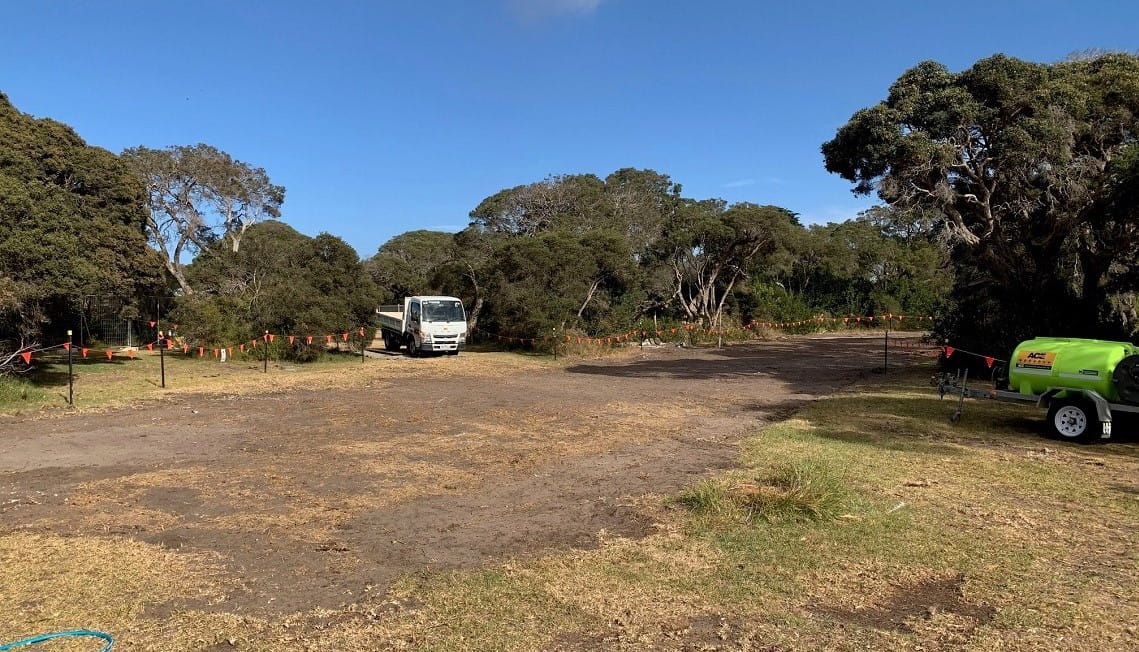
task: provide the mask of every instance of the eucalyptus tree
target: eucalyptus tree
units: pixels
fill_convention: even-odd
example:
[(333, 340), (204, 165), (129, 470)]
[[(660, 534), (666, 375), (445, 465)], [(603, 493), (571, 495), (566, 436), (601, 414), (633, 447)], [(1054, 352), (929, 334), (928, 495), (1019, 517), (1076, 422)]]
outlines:
[(234, 253), (239, 251), (243, 236), (251, 226), (264, 220), (278, 218), (285, 194), (284, 187), (271, 182), (265, 170), (241, 161), (211, 145), (198, 144), (155, 149), (141, 146), (125, 150), (122, 154), (145, 184), (148, 211), (147, 236), (184, 294), (192, 294), (194, 290), (184, 274), (184, 260), (223, 238)]

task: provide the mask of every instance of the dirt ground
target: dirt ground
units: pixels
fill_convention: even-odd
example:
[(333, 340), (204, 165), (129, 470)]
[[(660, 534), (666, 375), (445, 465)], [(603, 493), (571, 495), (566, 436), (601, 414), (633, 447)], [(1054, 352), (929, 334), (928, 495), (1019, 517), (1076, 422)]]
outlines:
[[(882, 341), (877, 338), (802, 338), (716, 349), (649, 348), (623, 358), (479, 376), (480, 354), (425, 360), (387, 358), (368, 362), (372, 379), (365, 382), (346, 375), (336, 386), (253, 395), (178, 395), (128, 408), (54, 418), (0, 417), (0, 531), (75, 537), (127, 537), (186, 553), (216, 555), (227, 579), (226, 594), (205, 599), (188, 596), (146, 608), (155, 617), (187, 608), (267, 615), (341, 606), (381, 595), (398, 575), (442, 568), (467, 567), (569, 547), (588, 548), (607, 535), (638, 537), (654, 532), (661, 499), (709, 471), (736, 465), (743, 435), (865, 375), (880, 372)], [(422, 373), (401, 373), (384, 380), (383, 365), (422, 365)]]

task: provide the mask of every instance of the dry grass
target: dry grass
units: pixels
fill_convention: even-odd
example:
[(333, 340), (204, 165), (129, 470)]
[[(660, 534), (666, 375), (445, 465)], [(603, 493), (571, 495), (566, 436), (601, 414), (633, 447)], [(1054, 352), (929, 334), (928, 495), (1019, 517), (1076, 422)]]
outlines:
[[(655, 516), (658, 533), (637, 541), (600, 534), (597, 548), (498, 563), (486, 568), (405, 576), (383, 597), (366, 596), (340, 611), (317, 610), (271, 618), (184, 610), (158, 615), (145, 608), (187, 595), (213, 600), (237, 580), (220, 575), (219, 560), (111, 537), (46, 537), (17, 532), (0, 536), (0, 611), (36, 631), (81, 625), (113, 630), (128, 649), (364, 650), (387, 649), (667, 649), (1103, 650), (1139, 648), (1139, 444), (1123, 442), (1084, 448), (1041, 439), (1029, 428), (1041, 416), (1029, 408), (971, 402), (960, 425), (947, 422), (951, 407), (924, 388), (926, 374), (920, 372), (867, 385), (809, 406), (794, 418), (757, 433), (743, 444), (740, 469), (709, 477), (676, 497), (639, 496), (640, 511)], [(118, 507), (158, 529), (175, 516), (145, 507), (147, 490), (190, 486), (222, 513), (211, 525), (310, 539), (355, 513), (408, 499), (442, 484), (476, 492), (480, 473), (498, 473), (512, 464), (499, 453), (507, 447), (529, 464), (659, 435), (693, 414), (715, 409), (664, 397), (659, 404), (613, 402), (585, 415), (489, 413), (459, 438), (428, 419), (414, 442), (338, 441), (315, 453), (344, 459), (380, 479), (349, 500), (332, 501), (287, 481), (301, 461), (282, 455), (246, 477), (231, 477), (224, 470), (188, 467), (87, 483), (73, 499), (95, 528)], [(401, 370), (377, 363), (358, 377), (363, 382), (385, 382)], [(296, 382), (302, 387), (343, 377), (344, 367), (330, 367)], [(447, 360), (416, 361), (440, 365), (439, 373), (474, 373)], [(0, 641), (32, 634), (0, 624)], [(508, 364), (546, 364), (512, 358)]]
[[(155, 352), (138, 352), (133, 359), (117, 356), (111, 363), (91, 353), (92, 358), (75, 362), (75, 407), (81, 411), (101, 410), (174, 396), (197, 394), (251, 395), (298, 389), (307, 389), (372, 387), (414, 375), (494, 378), (528, 369), (552, 368), (562, 364), (549, 358), (502, 353), (483, 353), (416, 359), (399, 356), (365, 359), (343, 354), (324, 361), (302, 364), (270, 362), (266, 374), (260, 361), (234, 359), (226, 363), (176, 354), (165, 357), (166, 387), (161, 387), (161, 361)], [(36, 413), (48, 416), (68, 413), (67, 358), (42, 359), (35, 384), (5, 380), (0, 386), (0, 414), (23, 414)]]

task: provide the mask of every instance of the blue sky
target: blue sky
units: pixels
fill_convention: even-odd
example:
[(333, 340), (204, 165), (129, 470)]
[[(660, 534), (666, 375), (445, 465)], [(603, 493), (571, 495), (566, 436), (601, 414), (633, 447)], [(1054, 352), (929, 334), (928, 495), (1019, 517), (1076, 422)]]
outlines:
[(117, 152), (128, 146), (209, 143), (264, 169), (288, 190), (282, 219), (305, 233), (330, 232), (343, 237), (366, 258), (391, 236), (416, 228), (459, 229), (481, 199), (501, 189), (561, 173), (608, 173), (625, 166), (652, 168), (683, 184), (685, 195), (783, 205), (811, 222), (847, 219), (873, 202), (851, 196), (848, 184), (824, 171), (819, 148), (855, 110), (879, 101), (900, 73), (923, 59), (937, 59), (956, 71), (996, 51), (1036, 61), (1053, 61), (1087, 48), (1139, 48), (1139, 3), (1055, 1), (963, 3), (886, 2), (613, 0), (259, 1), (6, 0), (0, 11), (0, 87), (21, 111), (70, 123), (87, 141)]

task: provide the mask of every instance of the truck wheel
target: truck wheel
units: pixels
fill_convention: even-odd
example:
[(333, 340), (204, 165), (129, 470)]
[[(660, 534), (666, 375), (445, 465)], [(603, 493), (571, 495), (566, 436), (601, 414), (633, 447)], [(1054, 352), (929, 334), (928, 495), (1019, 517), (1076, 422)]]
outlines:
[(1088, 402), (1078, 399), (1066, 398), (1052, 402), (1047, 415), (1047, 423), (1050, 433), (1057, 439), (1082, 443), (1090, 442), (1099, 435), (1099, 422), (1094, 408)]
[(398, 351), (400, 347), (400, 343), (397, 338), (384, 332), (383, 337), (385, 350), (391, 352)]
[(407, 344), (408, 352), (411, 357), (420, 357), (421, 351), (415, 338), (413, 336), (407, 339)]

